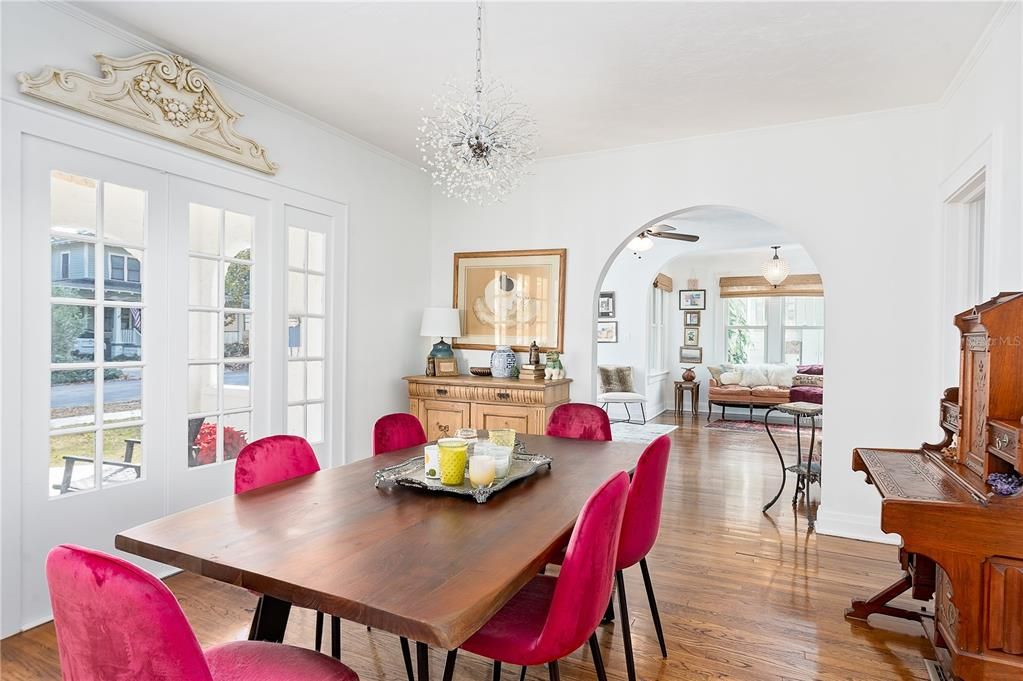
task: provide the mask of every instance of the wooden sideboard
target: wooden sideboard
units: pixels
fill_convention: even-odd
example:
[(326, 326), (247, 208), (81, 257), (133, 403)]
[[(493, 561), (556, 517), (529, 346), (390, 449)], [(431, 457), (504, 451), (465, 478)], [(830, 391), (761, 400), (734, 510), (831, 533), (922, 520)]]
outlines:
[(543, 434), (551, 411), (558, 405), (569, 401), (571, 378), (546, 381), (467, 376), (430, 376), (420, 375), (403, 377), (407, 381), (410, 406), (409, 411), (420, 420), (429, 440), (452, 436), (461, 428), (489, 429), (496, 428), (512, 428), (518, 432), (530, 434)]

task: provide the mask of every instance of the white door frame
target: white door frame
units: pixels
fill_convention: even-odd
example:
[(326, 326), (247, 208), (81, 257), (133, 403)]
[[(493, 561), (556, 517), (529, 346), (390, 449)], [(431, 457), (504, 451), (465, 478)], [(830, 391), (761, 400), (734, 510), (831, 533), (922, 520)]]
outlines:
[[(331, 371), (330, 418), (335, 433), (344, 431), (347, 404), (345, 382), (347, 360), (348, 240), (347, 206), (341, 201), (309, 193), (216, 160), (134, 132), (37, 104), (4, 100), (0, 103), (4, 123), (0, 135), (0, 145), (3, 149), (1, 215), (4, 228), (0, 236), (0, 334), (0, 491), (4, 511), (0, 519), (0, 602), (0, 638), (40, 623), (29, 619), (21, 609), (23, 513), (23, 468), (20, 454), (24, 433), (20, 404), (22, 381), (29, 378), (20, 363), (25, 348), (19, 330), (24, 308), (22, 301), (22, 186), (23, 144), (27, 138), (38, 137), (156, 170), (264, 197), (270, 202), (274, 250), (283, 251), (283, 236), (277, 226), (283, 224), (286, 204), (331, 217), (334, 234), (332, 248)], [(329, 465), (338, 465), (346, 460), (344, 438), (333, 438)], [(284, 410), (270, 411), (270, 429), (283, 425)], [(284, 362), (272, 362), (272, 372), (279, 372), (275, 382), (283, 385)], [(162, 566), (157, 574), (168, 575), (172, 570)], [(271, 333), (281, 342), (285, 331)]]

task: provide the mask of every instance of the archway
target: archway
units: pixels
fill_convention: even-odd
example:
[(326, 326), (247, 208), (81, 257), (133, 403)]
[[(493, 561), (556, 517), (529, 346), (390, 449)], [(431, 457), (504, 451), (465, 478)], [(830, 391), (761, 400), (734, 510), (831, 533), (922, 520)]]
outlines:
[[(781, 226), (746, 209), (717, 205), (697, 205), (662, 214), (628, 233), (605, 261), (593, 293), (593, 345), (591, 370), (594, 402), (601, 391), (599, 365), (633, 366), (634, 390), (646, 394), (651, 415), (673, 408), (674, 381), (682, 378), (680, 352), (684, 349), (702, 384), (700, 409), (706, 411), (710, 374), (706, 367), (731, 362), (747, 364), (823, 364), (823, 296), (812, 305), (804, 292), (795, 292), (784, 284), (775, 291), (753, 291), (748, 300), (730, 291), (722, 298), (720, 283), (722, 277), (760, 277), (762, 264), (772, 255), (771, 246), (782, 245), (781, 254), (790, 262), (792, 275), (819, 274), (811, 255)], [(674, 227), (677, 233), (697, 234), (701, 239), (694, 243), (656, 239), (651, 250), (635, 254), (627, 248), (633, 237), (661, 223)], [(692, 288), (706, 290), (704, 308), (691, 318), (689, 345), (684, 345), (684, 317), (678, 301), (680, 289)], [(673, 290), (670, 303), (651, 285), (659, 273), (670, 275)], [(734, 323), (744, 312), (743, 305), (760, 316), (756, 329)], [(614, 316), (603, 316), (600, 307), (601, 292), (614, 292)], [(598, 332), (606, 332), (602, 342), (598, 342)], [(617, 332), (608, 341), (608, 328)], [(611, 416), (624, 419), (624, 413)], [(739, 352), (744, 344), (748, 353)]]

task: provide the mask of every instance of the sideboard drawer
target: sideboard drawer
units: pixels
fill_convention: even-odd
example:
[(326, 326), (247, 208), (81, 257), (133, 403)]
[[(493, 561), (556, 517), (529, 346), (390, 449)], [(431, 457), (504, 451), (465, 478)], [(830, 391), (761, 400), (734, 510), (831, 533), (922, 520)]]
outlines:
[(488, 430), (509, 428), (521, 433), (541, 433), (544, 426), (542, 414), (544, 409), (522, 406), (478, 403), (472, 405), (472, 427), (481, 430)]
[(1011, 424), (1005, 424), (989, 419), (988, 426), (988, 449), (998, 457), (1014, 465), (1019, 461), (1018, 456), (1020, 441), (1019, 429)]
[(941, 423), (954, 432), (959, 432), (960, 409), (958, 403), (943, 401), (941, 404)]
[(474, 391), (474, 397), (473, 401), (497, 404), (514, 404), (543, 405), (545, 400), (544, 390), (536, 390), (497, 387), (476, 387)]
[(410, 397), (433, 398), (447, 400), (464, 401), (468, 402), (473, 400), (474, 396), (473, 388), (468, 386), (435, 384), (431, 383), (413, 383), (409, 385)]

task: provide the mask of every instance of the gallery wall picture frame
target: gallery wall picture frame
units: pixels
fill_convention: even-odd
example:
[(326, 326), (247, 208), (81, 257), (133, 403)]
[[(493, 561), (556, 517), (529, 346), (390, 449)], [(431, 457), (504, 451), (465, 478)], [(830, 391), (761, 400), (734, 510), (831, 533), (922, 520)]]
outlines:
[(611, 291), (603, 291), (599, 293), (598, 302), (598, 319), (612, 319), (616, 317), (615, 309), (616, 301), (615, 296), (615, 292)]
[(684, 322), (683, 326), (688, 327), (697, 327), (701, 325), (701, 311), (684, 311)]
[(679, 362), (684, 365), (698, 364), (702, 364), (702, 347), (680, 347), (679, 358)]
[(684, 289), (679, 291), (679, 310), (706, 310), (706, 289)]
[(618, 321), (597, 321), (597, 343), (618, 343)]
[(699, 327), (685, 327), (683, 333), (683, 346), (688, 347), (700, 347), (699, 339), (700, 331)]
[(493, 350), (499, 345), (510, 345), (514, 351), (527, 352), (535, 339), (541, 351), (564, 351), (565, 272), (567, 249), (530, 250), (467, 252), (454, 252), (453, 305), (460, 313), (461, 334), (452, 344), (455, 348)]

